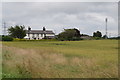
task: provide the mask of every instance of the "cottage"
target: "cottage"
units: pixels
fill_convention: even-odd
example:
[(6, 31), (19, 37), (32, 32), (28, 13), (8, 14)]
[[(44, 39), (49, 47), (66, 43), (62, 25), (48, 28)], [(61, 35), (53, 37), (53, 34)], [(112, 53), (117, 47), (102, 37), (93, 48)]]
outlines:
[(26, 34), (25, 38), (31, 40), (35, 39), (33, 40), (45, 39), (50, 39), (54, 38), (55, 35), (53, 31), (51, 30), (46, 30), (44, 26), (43, 29), (44, 30), (31, 30), (31, 28), (29, 26), (27, 31), (26, 29)]

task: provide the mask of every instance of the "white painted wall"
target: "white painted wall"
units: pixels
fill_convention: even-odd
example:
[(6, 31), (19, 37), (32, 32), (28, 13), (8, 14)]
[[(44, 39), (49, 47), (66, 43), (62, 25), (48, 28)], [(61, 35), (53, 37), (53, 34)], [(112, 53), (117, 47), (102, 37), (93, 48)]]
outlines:
[[(28, 39), (30, 38), (30, 40), (34, 40), (32, 39), (36, 38), (36, 40), (44, 38), (45, 35), (43, 34), (28, 34), (30, 35), (26, 34), (25, 38)], [(56, 36), (53, 34), (46, 34), (46, 36)]]
[(46, 34), (46, 36), (54, 36), (54, 34)]

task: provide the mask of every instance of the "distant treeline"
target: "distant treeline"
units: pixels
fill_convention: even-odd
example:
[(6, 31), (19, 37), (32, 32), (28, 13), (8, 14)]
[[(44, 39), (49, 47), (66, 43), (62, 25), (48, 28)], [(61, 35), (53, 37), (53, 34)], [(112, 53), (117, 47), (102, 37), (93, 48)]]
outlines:
[[(120, 39), (120, 37), (116, 37), (108, 38), (107, 35), (101, 35), (103, 34), (99, 31), (93, 32), (93, 36), (90, 36), (86, 34), (81, 34), (79, 30), (75, 28), (71, 29), (63, 29), (65, 30), (57, 35), (54, 36), (56, 37), (52, 40), (65, 41), (73, 41), (84, 40), (88, 39), (86, 40), (92, 40), (107, 39)], [(11, 26), (8, 30), (9, 35), (1, 35), (0, 37), (0, 41), (14, 41), (12, 40), (19, 41), (27, 41), (29, 40), (23, 38), (26, 36), (25, 26), (19, 26), (17, 25), (13, 27)], [(37, 40), (40, 41), (47, 41), (43, 39), (44, 40)]]
[(108, 38), (111, 39), (120, 39), (120, 37), (110, 37), (112, 38)]

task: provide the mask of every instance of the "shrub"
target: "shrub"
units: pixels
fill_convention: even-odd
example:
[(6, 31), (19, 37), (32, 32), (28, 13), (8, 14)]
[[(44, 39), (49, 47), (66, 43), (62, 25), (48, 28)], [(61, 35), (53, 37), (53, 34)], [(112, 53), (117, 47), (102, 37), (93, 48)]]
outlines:
[(103, 38), (98, 37), (94, 37), (95, 40), (99, 40)]
[(93, 33), (93, 37), (102, 37), (102, 33), (99, 31)]
[(2, 41), (2, 35), (0, 35), (0, 41)]
[(12, 40), (17, 41), (57, 41), (57, 39), (42, 39), (36, 40), (32, 39), (34, 40), (24, 39), (15, 38)]
[(2, 41), (13, 41), (13, 38), (9, 36), (2, 36)]
[(75, 41), (84, 40), (82, 38), (78, 37), (74, 37), (70, 38), (56, 38), (57, 40), (62, 41)]
[(75, 41), (84, 40), (82, 38), (78, 37), (73, 37), (72, 40)]
[(27, 39), (23, 39), (15, 38), (12, 40), (17, 41), (27, 41)]
[(65, 41), (70, 41), (81, 40), (80, 37), (80, 31), (74, 28), (75, 29), (63, 29), (65, 30), (56, 36), (58, 40)]

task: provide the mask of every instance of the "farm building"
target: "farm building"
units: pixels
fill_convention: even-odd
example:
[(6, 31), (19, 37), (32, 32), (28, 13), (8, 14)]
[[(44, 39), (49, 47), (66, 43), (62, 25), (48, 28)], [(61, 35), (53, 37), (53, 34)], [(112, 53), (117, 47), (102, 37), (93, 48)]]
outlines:
[(94, 37), (84, 34), (81, 34), (81, 38), (86, 40), (90, 40)]
[(53, 31), (51, 30), (46, 30), (45, 26), (44, 28), (43, 26), (43, 30), (31, 30), (31, 28), (29, 26), (27, 31), (26, 29), (26, 34), (25, 38), (28, 39), (33, 40), (46, 39), (44, 38), (49, 39), (55, 38), (54, 37), (55, 35)]

